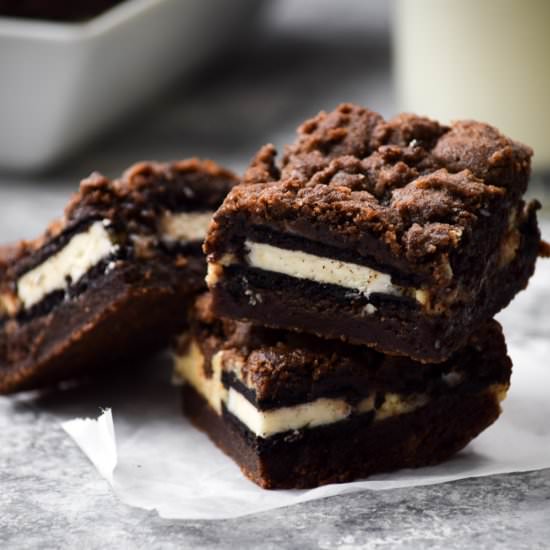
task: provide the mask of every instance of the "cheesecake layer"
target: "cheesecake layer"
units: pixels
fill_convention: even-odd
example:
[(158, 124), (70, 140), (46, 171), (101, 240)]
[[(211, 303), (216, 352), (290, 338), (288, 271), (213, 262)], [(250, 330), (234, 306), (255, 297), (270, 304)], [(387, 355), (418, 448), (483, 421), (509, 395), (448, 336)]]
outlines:
[(250, 267), (281, 274), (322, 284), (328, 284), (342, 287), (356, 291), (368, 297), (372, 293), (396, 295), (416, 294), (416, 289), (410, 289), (393, 284), (390, 275), (365, 266), (319, 256), (296, 250), (288, 250), (263, 243), (259, 243), (248, 240), (244, 242), (247, 251), (246, 262)]
[(202, 243), (205, 237), (214, 212), (210, 211), (186, 212), (175, 212), (166, 211), (160, 218), (159, 228), (160, 238), (168, 243), (176, 243), (182, 245), (188, 244), (192, 242), (198, 242)]
[(39, 302), (46, 296), (52, 292), (65, 289), (71, 284), (76, 283), (93, 267), (106, 258), (116, 253), (117, 248), (107, 228), (109, 220), (93, 222), (88, 229), (73, 236), (63, 248), (20, 277), (17, 282), (17, 296), (21, 300), (23, 307), (27, 309)]

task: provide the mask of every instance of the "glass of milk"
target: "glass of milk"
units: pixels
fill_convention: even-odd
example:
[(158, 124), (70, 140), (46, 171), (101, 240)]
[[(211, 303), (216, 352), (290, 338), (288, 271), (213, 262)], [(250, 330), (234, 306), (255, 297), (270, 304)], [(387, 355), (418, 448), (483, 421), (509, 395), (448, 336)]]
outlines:
[(530, 145), (536, 151), (533, 161), (535, 169), (550, 172), (550, 0), (396, 0), (393, 31), (397, 96), (400, 110), (427, 115), (445, 122), (462, 118), (474, 119), (490, 123), (512, 138)]

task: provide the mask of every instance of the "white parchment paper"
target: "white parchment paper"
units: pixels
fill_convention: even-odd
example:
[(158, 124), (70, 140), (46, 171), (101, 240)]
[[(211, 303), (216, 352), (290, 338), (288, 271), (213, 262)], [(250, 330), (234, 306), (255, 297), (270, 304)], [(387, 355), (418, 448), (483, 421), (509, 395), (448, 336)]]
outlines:
[(469, 477), (550, 467), (550, 261), (541, 261), (527, 293), (522, 293), (500, 317), (507, 335), (509, 351), (514, 363), (512, 387), (504, 404), (501, 418), (453, 459), (439, 466), (393, 473), (357, 482), (327, 486), (307, 491), (270, 491), (262, 490), (242, 476), (237, 466), (220, 452), (204, 435), (194, 429), (180, 413), (179, 392), (170, 386), (166, 369), (159, 366), (155, 373), (139, 374), (104, 396), (94, 395), (98, 407), (111, 407), (95, 419), (75, 419), (64, 422), (63, 427), (111, 485), (120, 499), (128, 504), (147, 509), (156, 509), (162, 517), (186, 519), (218, 519), (235, 517), (328, 496), (366, 489), (375, 490), (439, 483)]

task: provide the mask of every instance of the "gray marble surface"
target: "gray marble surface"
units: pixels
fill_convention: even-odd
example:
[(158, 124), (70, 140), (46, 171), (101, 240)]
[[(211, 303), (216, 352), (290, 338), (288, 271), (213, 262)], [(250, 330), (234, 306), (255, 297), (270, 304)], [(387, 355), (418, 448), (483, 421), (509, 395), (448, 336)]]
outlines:
[[(215, 522), (162, 520), (155, 513), (129, 507), (119, 502), (103, 479), (60, 428), (56, 417), (43, 400), (0, 397), (0, 548), (291, 548), (550, 548), (550, 470), (466, 480), (434, 486), (344, 495), (242, 519)], [(334, 14), (324, 1), (325, 13), (318, 9), (313, 22), (288, 1), (285, 9), (272, 16), (269, 29), (198, 76), (194, 83), (183, 83), (123, 127), (94, 144), (57, 171), (44, 175), (0, 175), (0, 240), (5, 242), (38, 234), (46, 222), (59, 213), (79, 178), (96, 169), (114, 176), (135, 160), (146, 158), (166, 159), (194, 155), (210, 156), (240, 171), (260, 144), (269, 141), (282, 145), (302, 118), (344, 100), (361, 101), (388, 115), (393, 111), (388, 44), (383, 34), (387, 17), (383, 9), (373, 14), (363, 8), (340, 25), (334, 24)], [(531, 193), (547, 195), (543, 187), (536, 187)]]
[(4, 400), (0, 402), (0, 428), (2, 445), (0, 451), (0, 548), (7, 548), (209, 548), (404, 548), (474, 548), (547, 549), (550, 539), (550, 471), (472, 479), (440, 485), (380, 492), (367, 492), (330, 498), (241, 519), (212, 522), (162, 520), (155, 513), (128, 507), (118, 502), (108, 486), (48, 414), (30, 405), (21, 406)]

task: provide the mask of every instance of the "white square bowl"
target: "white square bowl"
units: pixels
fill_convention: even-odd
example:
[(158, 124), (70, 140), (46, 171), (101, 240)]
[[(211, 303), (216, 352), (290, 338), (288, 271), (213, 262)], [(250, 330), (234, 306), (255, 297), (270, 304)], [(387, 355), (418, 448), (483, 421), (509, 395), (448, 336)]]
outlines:
[(194, 67), (215, 50), (232, 38), (239, 28), (248, 25), (259, 3), (255, 0), (129, 0), (84, 23), (63, 23), (0, 17), (0, 169), (38, 171), (54, 164), (148, 100), (157, 92)]

